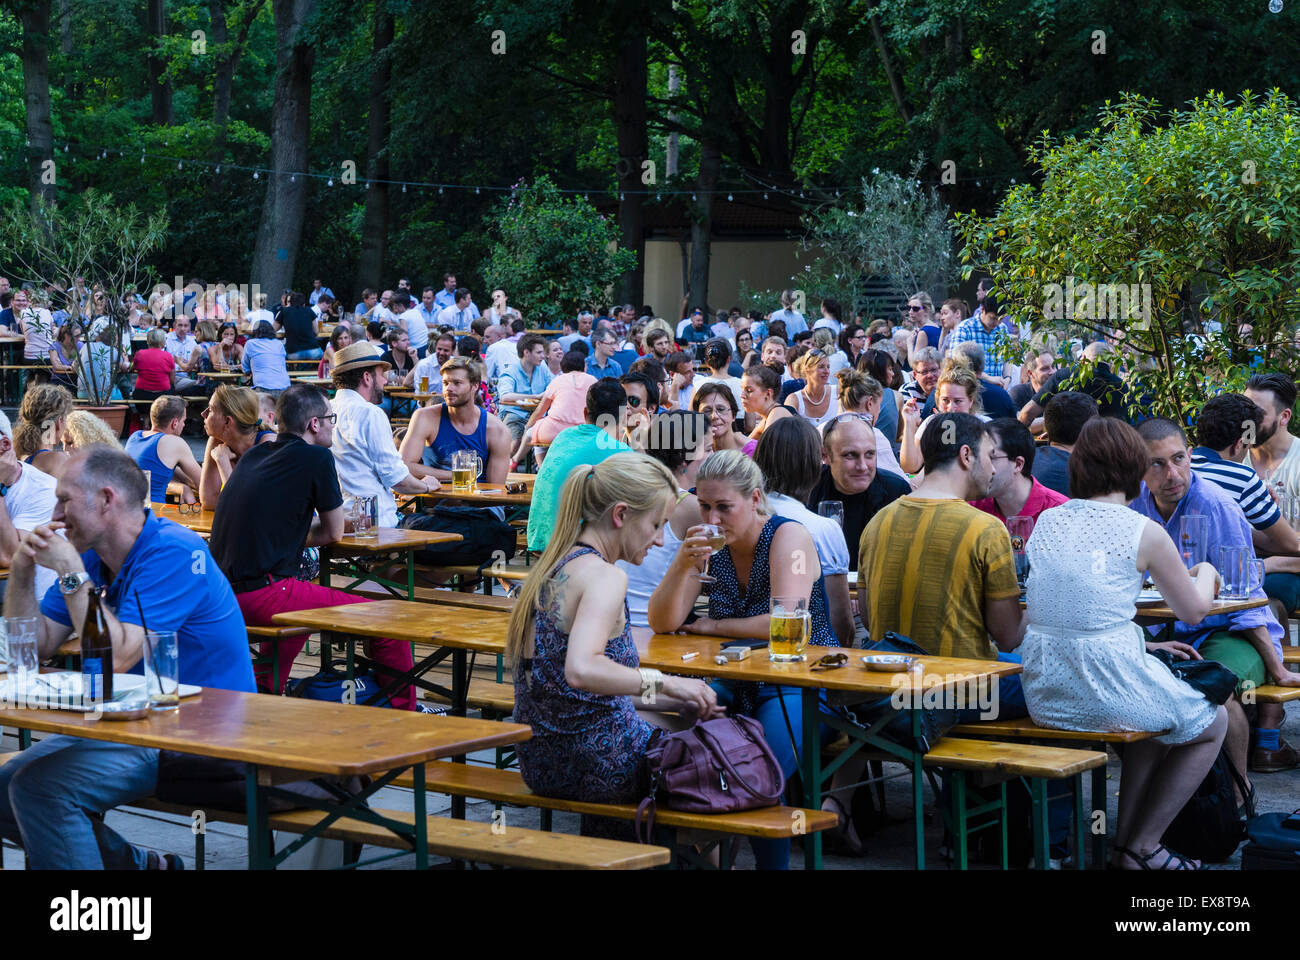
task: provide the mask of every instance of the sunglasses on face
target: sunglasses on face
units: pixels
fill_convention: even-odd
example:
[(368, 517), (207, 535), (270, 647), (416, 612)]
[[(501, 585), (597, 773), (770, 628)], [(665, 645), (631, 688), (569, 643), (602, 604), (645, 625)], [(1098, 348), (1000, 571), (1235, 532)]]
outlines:
[(911, 312), (921, 312), (924, 308), (920, 305), (915, 305), (909, 304), (907, 309)]
[(632, 408), (639, 408), (642, 402), (640, 397), (630, 395), (626, 397), (626, 404)]

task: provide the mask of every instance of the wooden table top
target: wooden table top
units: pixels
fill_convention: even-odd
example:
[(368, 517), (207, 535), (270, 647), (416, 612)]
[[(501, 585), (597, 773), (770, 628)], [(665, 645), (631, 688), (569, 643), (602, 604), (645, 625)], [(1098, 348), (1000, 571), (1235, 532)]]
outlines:
[[(1162, 604), (1152, 605), (1138, 604), (1135, 621), (1144, 624), (1159, 622), (1175, 621), (1179, 619), (1169, 607)], [(1267, 599), (1248, 598), (1243, 600), (1214, 600), (1208, 617), (1231, 613), (1267, 605)]]
[(462, 541), (463, 535), (441, 532), (399, 528), (379, 528), (377, 537), (360, 539), (350, 534), (328, 545), (332, 554), (337, 555), (349, 553), (381, 553), (399, 550), (420, 548), (432, 544)]
[(528, 489), (520, 493), (507, 493), (503, 485), (479, 484), (473, 494), (453, 493), (451, 483), (447, 481), (442, 481), (443, 485), (440, 490), (430, 493), (416, 493), (414, 497), (429, 500), (453, 500), (468, 505), (478, 505), (527, 506), (531, 505), (532, 490)]
[(152, 503), (151, 508), (155, 515), (169, 519), (196, 533), (211, 533), (215, 512), (204, 510), (197, 514), (180, 514), (176, 505), (168, 504)]
[[(769, 661), (767, 648), (755, 649), (747, 659), (718, 665), (712, 659), (722, 648), (735, 641), (728, 638), (685, 634), (656, 634), (650, 639), (647, 652), (641, 659), (641, 666), (658, 668), (664, 672), (715, 679), (757, 681), (792, 686), (820, 688), (873, 696), (886, 696), (901, 688), (936, 689), (963, 684), (975, 679), (1005, 676), (1022, 672), (1019, 664), (999, 661), (925, 656), (919, 658), (924, 671), (919, 687), (911, 674), (868, 671), (858, 658), (873, 651), (832, 647), (808, 646), (806, 662), (784, 663)], [(821, 656), (842, 652), (849, 656), (848, 664), (840, 668), (814, 672), (809, 669)], [(698, 657), (682, 662), (681, 655), (698, 651)], [(943, 683), (935, 682), (938, 675), (943, 677)]]
[(320, 387), (324, 387), (333, 386), (333, 379), (310, 376), (300, 376), (291, 378), (294, 383), (303, 383)]
[(451, 647), (494, 654), (504, 653), (508, 618), (495, 611), (481, 611), (399, 599), (383, 599), (378, 601), (279, 613), (272, 618), (276, 624), (307, 627), (314, 630), (364, 637), (387, 638), (426, 645)]
[(442, 716), (432, 716), (406, 711), (206, 688), (200, 695), (183, 700), (179, 709), (134, 721), (107, 721), (68, 711), (20, 709), (0, 710), (1, 725), (246, 762), (312, 773), (343, 776), (368, 774), (526, 740), (532, 735), (527, 725)]

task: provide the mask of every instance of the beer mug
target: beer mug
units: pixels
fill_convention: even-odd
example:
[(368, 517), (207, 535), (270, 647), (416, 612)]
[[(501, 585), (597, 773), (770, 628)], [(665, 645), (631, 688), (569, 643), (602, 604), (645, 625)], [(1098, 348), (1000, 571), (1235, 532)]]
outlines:
[(420, 393), (426, 396), (429, 392), (429, 377), (426, 375), (420, 378)]
[(1006, 519), (1006, 523), (1011, 541), (1018, 583), (1023, 588), (1026, 584), (1029, 567), (1026, 548), (1027, 542), (1032, 533), (1034, 525), (1034, 518), (1030, 516), (1014, 516)]
[(789, 662), (802, 661), (806, 658), (804, 652), (810, 635), (810, 616), (807, 597), (771, 597), (770, 602), (769, 639), (769, 660), (777, 662)]
[(1218, 598), (1226, 600), (1243, 600), (1250, 597), (1254, 589), (1262, 587), (1264, 576), (1264, 562), (1254, 558), (1251, 549), (1243, 546), (1220, 546), (1219, 553), (1217, 568), (1223, 579), (1223, 586)]
[(353, 525), (353, 536), (359, 539), (378, 538), (377, 512), (378, 500), (377, 496), (355, 496), (352, 501), (351, 514)]
[(475, 491), (477, 478), (482, 470), (482, 461), (475, 452), (468, 450), (463, 450), (452, 453), (452, 492), (456, 494), (471, 494)]

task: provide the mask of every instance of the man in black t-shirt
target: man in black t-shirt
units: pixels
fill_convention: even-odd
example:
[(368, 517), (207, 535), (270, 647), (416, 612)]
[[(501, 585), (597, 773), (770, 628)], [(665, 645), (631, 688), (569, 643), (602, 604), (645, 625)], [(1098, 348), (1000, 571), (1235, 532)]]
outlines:
[[(239, 461), (223, 489), (216, 508), (210, 543), (212, 555), (232, 586), (247, 626), (271, 626), (276, 613), (370, 601), (362, 597), (296, 579), (304, 547), (325, 545), (341, 538), (344, 531), (343, 500), (331, 450), (335, 417), (324, 394), (312, 385), (294, 384), (281, 394), (277, 403), (278, 439), (252, 447)], [(304, 635), (261, 646), (263, 656), (276, 647), (275, 684), (265, 666), (257, 668), (258, 689), (281, 692), (292, 665), (308, 636)], [(409, 644), (386, 639), (369, 641), (373, 659), (386, 669), (375, 668), (381, 684), (409, 670), (414, 666)], [(392, 706), (401, 709), (415, 709), (414, 689), (408, 685), (392, 696)]]
[(877, 470), (875, 431), (856, 414), (845, 414), (827, 423), (823, 435), (823, 466), (819, 480), (808, 497), (807, 504), (814, 512), (822, 501), (839, 501), (843, 502), (844, 520), (843, 531), (849, 547), (849, 570), (857, 570), (857, 549), (864, 529), (880, 509), (911, 491), (910, 483), (892, 472)]
[(320, 359), (323, 354), (317, 339), (318, 329), (318, 321), (315, 312), (306, 306), (305, 296), (299, 292), (292, 292), (288, 306), (283, 308), (276, 314), (274, 322), (277, 330), (283, 329), (285, 333), (285, 347), (287, 359)]
[[(1098, 402), (1100, 414), (1127, 421), (1125, 410), (1126, 389), (1123, 380), (1112, 372), (1110, 366), (1101, 359), (1110, 353), (1110, 347), (1102, 341), (1088, 345), (1083, 352), (1083, 359), (1094, 363), (1092, 375), (1081, 384), (1072, 385), (1070, 389), (1087, 394)], [(1077, 367), (1072, 366), (1060, 369), (1048, 379), (1034, 397), (1019, 410), (1016, 417), (1036, 434), (1042, 433), (1046, 427), (1040, 422), (1049, 399), (1066, 389), (1064, 385), (1076, 375)]]

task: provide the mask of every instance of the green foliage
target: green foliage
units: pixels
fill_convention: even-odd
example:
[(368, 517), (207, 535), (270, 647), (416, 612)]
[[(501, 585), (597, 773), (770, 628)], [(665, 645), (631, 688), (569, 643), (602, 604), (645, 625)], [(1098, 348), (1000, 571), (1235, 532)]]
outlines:
[(520, 183), (493, 213), (488, 224), (492, 243), (485, 271), (486, 286), (504, 286), (514, 300), (528, 306), (534, 326), (547, 326), (583, 306), (608, 299), (610, 287), (623, 272), (635, 266), (636, 258), (631, 251), (613, 249), (619, 235), (615, 223), (579, 197), (565, 197), (545, 175), (528, 184)]
[[(1294, 327), (1300, 301), (1300, 109), (1285, 95), (1275, 90), (1262, 99), (1247, 92), (1234, 104), (1217, 93), (1193, 102), (1189, 109), (1161, 113), (1153, 101), (1134, 96), (1104, 110), (1100, 124), (1087, 135), (1054, 143), (1044, 138), (1030, 154), (1041, 186), (1018, 185), (1009, 192), (994, 215), (985, 219), (972, 214), (958, 217), (965, 276), (987, 271), (1015, 310), (1039, 323), (1055, 319), (1058, 291), (1074, 278), (1074, 323), (1099, 333), (1118, 332), (1140, 370), (1133, 375), (1156, 411), (1179, 418), (1199, 406), (1213, 385), (1238, 383), (1244, 376), (1243, 364), (1288, 365), (1295, 359)], [(1115, 285), (1138, 294), (1139, 310), (1109, 296), (1088, 307), (1081, 284)], [(1149, 291), (1149, 317), (1140, 308), (1144, 291)]]

